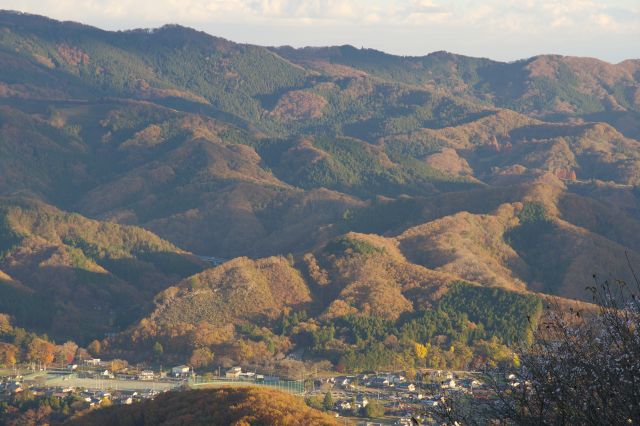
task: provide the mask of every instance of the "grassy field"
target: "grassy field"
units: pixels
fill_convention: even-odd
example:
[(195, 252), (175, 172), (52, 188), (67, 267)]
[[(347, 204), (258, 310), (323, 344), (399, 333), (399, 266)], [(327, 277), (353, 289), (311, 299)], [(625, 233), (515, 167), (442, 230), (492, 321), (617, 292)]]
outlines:
[(230, 380), (222, 378), (220, 379), (214, 379), (210, 381), (198, 381), (196, 382), (192, 381), (188, 384), (194, 389), (224, 387), (245, 387), (249, 386), (254, 387), (269, 387), (295, 394), (300, 394), (304, 393), (304, 384), (300, 381), (278, 381), (262, 382), (242, 381)]

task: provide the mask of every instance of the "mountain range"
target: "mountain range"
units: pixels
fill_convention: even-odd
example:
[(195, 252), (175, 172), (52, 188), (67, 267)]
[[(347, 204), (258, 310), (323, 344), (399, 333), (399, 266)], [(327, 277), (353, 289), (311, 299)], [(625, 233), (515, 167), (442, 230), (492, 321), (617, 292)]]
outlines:
[[(508, 63), (438, 52), (421, 57), (403, 57), (347, 46), (313, 48), (265, 47), (236, 43), (180, 26), (112, 32), (74, 23), (3, 10), (0, 14), (0, 249), (0, 311), (12, 315), (18, 325), (85, 343), (97, 338), (110, 353), (130, 358), (148, 358), (155, 343), (163, 344), (165, 356), (204, 362), (212, 356), (249, 362), (305, 349), (313, 356), (356, 367), (367, 340), (398, 349), (388, 338), (438, 341), (443, 348), (463, 335), (475, 352), (494, 336), (509, 344), (528, 336), (522, 315), (541, 316), (540, 300), (589, 301), (593, 274), (629, 280), (630, 266), (640, 263), (640, 191), (640, 59), (611, 64), (596, 59), (545, 55)], [(382, 332), (363, 338), (351, 332), (360, 320)], [(439, 324), (431, 334), (413, 332), (428, 320)], [(216, 268), (201, 259), (211, 257), (228, 260)]]

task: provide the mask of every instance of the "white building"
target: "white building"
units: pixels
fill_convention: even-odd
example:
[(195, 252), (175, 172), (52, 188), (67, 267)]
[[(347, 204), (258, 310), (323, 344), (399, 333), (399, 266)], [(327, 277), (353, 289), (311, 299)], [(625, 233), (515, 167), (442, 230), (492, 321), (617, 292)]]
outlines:
[(232, 367), (232, 368), (226, 371), (225, 376), (227, 378), (239, 378), (242, 371), (241, 367)]
[(155, 376), (154, 372), (150, 370), (142, 370), (138, 375), (138, 379), (140, 380), (149, 381), (154, 380)]
[(172, 376), (176, 377), (180, 377), (189, 376), (191, 373), (191, 367), (186, 365), (178, 365), (180, 366), (173, 367), (171, 371)]

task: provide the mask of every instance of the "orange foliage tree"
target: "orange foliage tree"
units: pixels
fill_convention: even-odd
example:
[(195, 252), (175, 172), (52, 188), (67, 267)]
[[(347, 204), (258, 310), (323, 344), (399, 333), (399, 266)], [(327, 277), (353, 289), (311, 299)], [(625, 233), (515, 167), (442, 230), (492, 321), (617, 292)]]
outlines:
[(27, 360), (34, 362), (39, 362), (45, 365), (53, 363), (56, 346), (52, 343), (40, 338), (34, 338), (29, 344), (27, 350)]
[(0, 365), (12, 365), (16, 363), (19, 351), (19, 348), (14, 345), (7, 343), (0, 343)]
[(63, 344), (56, 347), (55, 352), (55, 360), (56, 362), (69, 364), (73, 361), (76, 355), (78, 349), (78, 345), (72, 341), (68, 341)]

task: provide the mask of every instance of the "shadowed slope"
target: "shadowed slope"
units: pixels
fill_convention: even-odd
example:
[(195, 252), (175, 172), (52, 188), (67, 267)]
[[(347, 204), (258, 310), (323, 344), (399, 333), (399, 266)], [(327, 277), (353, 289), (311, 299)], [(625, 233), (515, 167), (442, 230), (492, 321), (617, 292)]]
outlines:
[(274, 390), (251, 388), (226, 388), (218, 389), (165, 393), (152, 400), (129, 406), (116, 406), (93, 411), (66, 423), (71, 426), (90, 425), (96, 426), (118, 424), (123, 426), (146, 425), (176, 425), (180, 424), (225, 426), (229, 425), (244, 426), (294, 426), (298, 425), (321, 426), (330, 426), (337, 425), (334, 419), (316, 410), (307, 407), (302, 399)]

